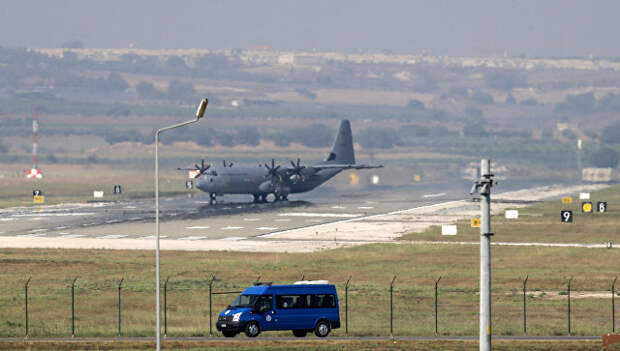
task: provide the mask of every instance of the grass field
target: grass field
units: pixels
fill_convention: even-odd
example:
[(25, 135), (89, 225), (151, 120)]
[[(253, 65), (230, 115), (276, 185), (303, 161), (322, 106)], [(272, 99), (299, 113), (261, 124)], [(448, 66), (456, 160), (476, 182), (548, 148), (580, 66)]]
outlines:
[[(574, 197), (572, 204), (562, 204), (560, 199), (540, 203), (519, 209), (519, 219), (504, 219), (504, 212), (492, 217), (492, 232), (494, 232), (493, 241), (510, 242), (578, 243), (601, 244), (608, 242), (618, 242), (620, 238), (620, 225), (618, 225), (620, 217), (620, 186), (613, 186), (591, 194), (591, 200), (579, 200), (578, 196)], [(401, 237), (402, 240), (420, 240), (443, 241), (466, 240), (479, 241), (479, 228), (472, 228), (469, 219), (457, 222), (458, 237), (441, 236), (441, 227), (435, 225), (422, 233), (410, 233)], [(572, 210), (574, 216), (573, 223), (560, 223), (560, 210)], [(581, 213), (581, 201), (592, 201), (595, 209), (593, 213)], [(605, 214), (596, 212), (596, 205), (598, 201), (608, 202), (608, 210)]]
[[(228, 341), (230, 340), (184, 342), (180, 341), (163, 341), (163, 349), (236, 351), (257, 350), (276, 351), (298, 349), (311, 351), (388, 350), (436, 350), (457, 351), (478, 350), (477, 342), (470, 341), (465, 342), (449, 341), (405, 341), (401, 340), (373, 341), (330, 340), (310, 341), (262, 341), (260, 339), (250, 342)], [(50, 341), (48, 342), (0, 342), (0, 350), (54, 350), (58, 349), (69, 350), (120, 350), (153, 349), (155, 342), (76, 342), (68, 343)], [(553, 350), (569, 351), (603, 350), (620, 350), (619, 346), (614, 345), (607, 348), (602, 348), (600, 341), (589, 341), (585, 342), (565, 341), (544, 342), (538, 341), (496, 341), (492, 342), (494, 350), (530, 350), (534, 351)]]

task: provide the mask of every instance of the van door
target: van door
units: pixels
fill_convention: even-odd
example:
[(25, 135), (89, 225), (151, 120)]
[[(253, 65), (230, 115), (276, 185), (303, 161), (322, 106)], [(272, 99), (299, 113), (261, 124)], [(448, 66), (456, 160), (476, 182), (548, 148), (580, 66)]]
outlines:
[(256, 302), (254, 306), (254, 319), (258, 321), (260, 325), (262, 330), (274, 330), (278, 329), (277, 324), (278, 326), (279, 320), (278, 315), (274, 309), (273, 302), (273, 295), (262, 295), (258, 297)]

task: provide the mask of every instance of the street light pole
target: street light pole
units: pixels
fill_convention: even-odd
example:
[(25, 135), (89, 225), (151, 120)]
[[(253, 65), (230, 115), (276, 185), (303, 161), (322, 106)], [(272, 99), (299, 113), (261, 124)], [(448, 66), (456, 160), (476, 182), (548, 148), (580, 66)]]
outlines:
[(203, 117), (209, 100), (205, 98), (200, 103), (197, 110), (195, 119), (185, 122), (162, 128), (156, 131), (155, 136), (155, 214), (156, 264), (156, 344), (156, 350), (161, 351), (161, 317), (160, 294), (160, 235), (159, 212), (159, 161), (158, 154), (159, 136), (162, 132), (184, 126), (196, 122)]

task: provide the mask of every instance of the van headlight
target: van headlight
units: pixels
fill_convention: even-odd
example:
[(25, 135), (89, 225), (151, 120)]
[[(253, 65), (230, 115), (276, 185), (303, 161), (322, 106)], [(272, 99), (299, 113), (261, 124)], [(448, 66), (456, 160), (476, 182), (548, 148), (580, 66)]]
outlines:
[(238, 322), (242, 314), (242, 312), (237, 313), (233, 314), (233, 318), (232, 321), (234, 322)]

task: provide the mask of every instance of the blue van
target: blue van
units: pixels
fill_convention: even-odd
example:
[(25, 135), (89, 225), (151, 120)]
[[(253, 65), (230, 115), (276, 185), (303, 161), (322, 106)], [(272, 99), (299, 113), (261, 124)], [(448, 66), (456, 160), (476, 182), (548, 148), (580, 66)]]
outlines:
[(334, 285), (329, 284), (325, 281), (312, 282), (305, 281), (289, 285), (257, 285), (247, 288), (219, 315), (216, 326), (218, 330), (226, 337), (233, 337), (237, 334), (243, 332), (249, 337), (257, 337), (262, 331), (279, 330), (292, 330), (295, 337), (304, 337), (309, 332), (313, 331), (317, 337), (326, 337), (332, 329), (340, 328), (339, 307), (337, 293)]

